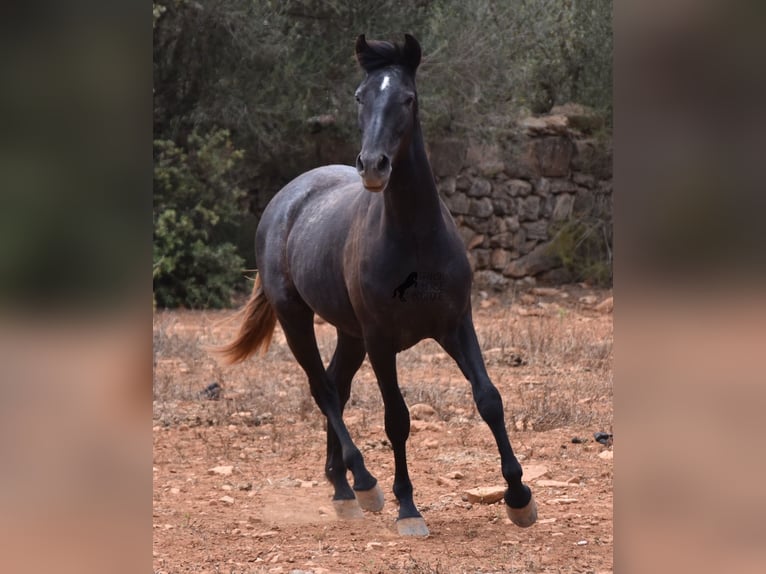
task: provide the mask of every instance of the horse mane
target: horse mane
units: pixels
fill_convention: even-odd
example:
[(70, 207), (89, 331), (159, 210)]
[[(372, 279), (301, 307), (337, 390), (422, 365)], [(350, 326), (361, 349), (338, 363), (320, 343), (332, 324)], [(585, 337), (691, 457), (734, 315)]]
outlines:
[(356, 39), (356, 57), (361, 67), (368, 73), (387, 66), (402, 66), (407, 68), (414, 74), (420, 62), (421, 54), (420, 46), (412, 36), (406, 34), (404, 45), (387, 41), (375, 40), (366, 40), (363, 34)]

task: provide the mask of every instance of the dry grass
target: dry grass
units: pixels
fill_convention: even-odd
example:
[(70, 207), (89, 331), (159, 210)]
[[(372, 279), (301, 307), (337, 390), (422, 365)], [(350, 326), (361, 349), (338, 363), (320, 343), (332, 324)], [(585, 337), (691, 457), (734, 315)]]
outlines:
[[(608, 430), (612, 424), (612, 317), (589, 315), (576, 308), (558, 308), (541, 316), (520, 314), (513, 306), (502, 304), (475, 312), (475, 322), (489, 374), (503, 395), (510, 429), (542, 431), (566, 426), (595, 426)], [(202, 347), (229, 339), (238, 325), (220, 323), (227, 313), (157, 312), (154, 319), (154, 424), (199, 426), (227, 424), (270, 427), (271, 441), (281, 444), (284, 440), (277, 428), (280, 420), (307, 422), (321, 430), (324, 422), (310, 395), (304, 376), (291, 354), (278, 327), (269, 354), (223, 370)], [(408, 404), (426, 403), (434, 407), (442, 420), (459, 422), (478, 419), (469, 385), (453, 362), (434, 341), (426, 341), (398, 356), (399, 381)], [(382, 404), (373, 372), (366, 360), (355, 378), (348, 410), (362, 426), (382, 420)], [(335, 331), (330, 325), (317, 325), (317, 340), (324, 360), (329, 362), (335, 343)], [(209, 400), (200, 393), (214, 381), (224, 389), (220, 400)]]

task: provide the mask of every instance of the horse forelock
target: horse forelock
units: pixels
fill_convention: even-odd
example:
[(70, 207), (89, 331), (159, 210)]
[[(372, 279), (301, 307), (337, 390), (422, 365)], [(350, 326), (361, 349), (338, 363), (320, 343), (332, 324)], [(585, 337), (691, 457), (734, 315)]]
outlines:
[(359, 63), (363, 70), (368, 73), (390, 66), (401, 66), (407, 68), (411, 73), (415, 73), (412, 63), (406, 53), (403, 45), (387, 41), (373, 40), (368, 40), (363, 50), (357, 52), (356, 56)]

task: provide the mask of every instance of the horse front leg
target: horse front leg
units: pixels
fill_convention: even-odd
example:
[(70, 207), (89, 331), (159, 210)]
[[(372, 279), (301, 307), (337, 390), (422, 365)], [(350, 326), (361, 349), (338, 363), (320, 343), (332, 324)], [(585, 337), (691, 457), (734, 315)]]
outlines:
[(410, 431), (410, 419), (409, 412), (398, 385), (396, 369), (396, 353), (385, 345), (366, 341), (367, 352), (372, 367), (376, 375), (384, 403), (385, 411), (385, 430), (394, 451), (395, 472), (393, 490), (399, 504), (397, 527), (399, 534), (405, 536), (428, 536), (429, 531), (422, 516), (415, 505), (413, 497), (413, 489), (408, 471), (406, 455), (406, 444)]
[(521, 527), (531, 526), (537, 519), (537, 507), (530, 489), (522, 481), (522, 467), (513, 452), (505, 425), (502, 399), (498, 391), (489, 378), (482, 356), (470, 313), (461, 320), (457, 329), (439, 341), (444, 350), (455, 360), (464, 375), (470, 382), (475, 403), (482, 419), (487, 423), (495, 439), (501, 458), (501, 472), (508, 486), (504, 496), (507, 514), (513, 523)]

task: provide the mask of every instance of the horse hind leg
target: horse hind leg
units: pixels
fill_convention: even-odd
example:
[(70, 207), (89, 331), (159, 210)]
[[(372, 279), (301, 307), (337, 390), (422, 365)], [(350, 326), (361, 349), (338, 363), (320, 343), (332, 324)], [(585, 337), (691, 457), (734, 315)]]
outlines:
[[(342, 418), (341, 400), (334, 380), (329, 376), (323, 365), (316, 341), (313, 323), (313, 311), (302, 301), (291, 298), (287, 303), (277, 302), (275, 305), (278, 319), (283, 329), (289, 346), (296, 359), (307, 375), (311, 393), (317, 405), (328, 420), (328, 428), (334, 432), (340, 452), (340, 458), (347, 469), (351, 470), (354, 480), (354, 490), (360, 500), (364, 499), (366, 493), (375, 493), (380, 490), (375, 477), (367, 470), (361, 453), (352, 440)], [(341, 484), (341, 496), (348, 495)], [(382, 505), (370, 507), (371, 510), (379, 510)]]

